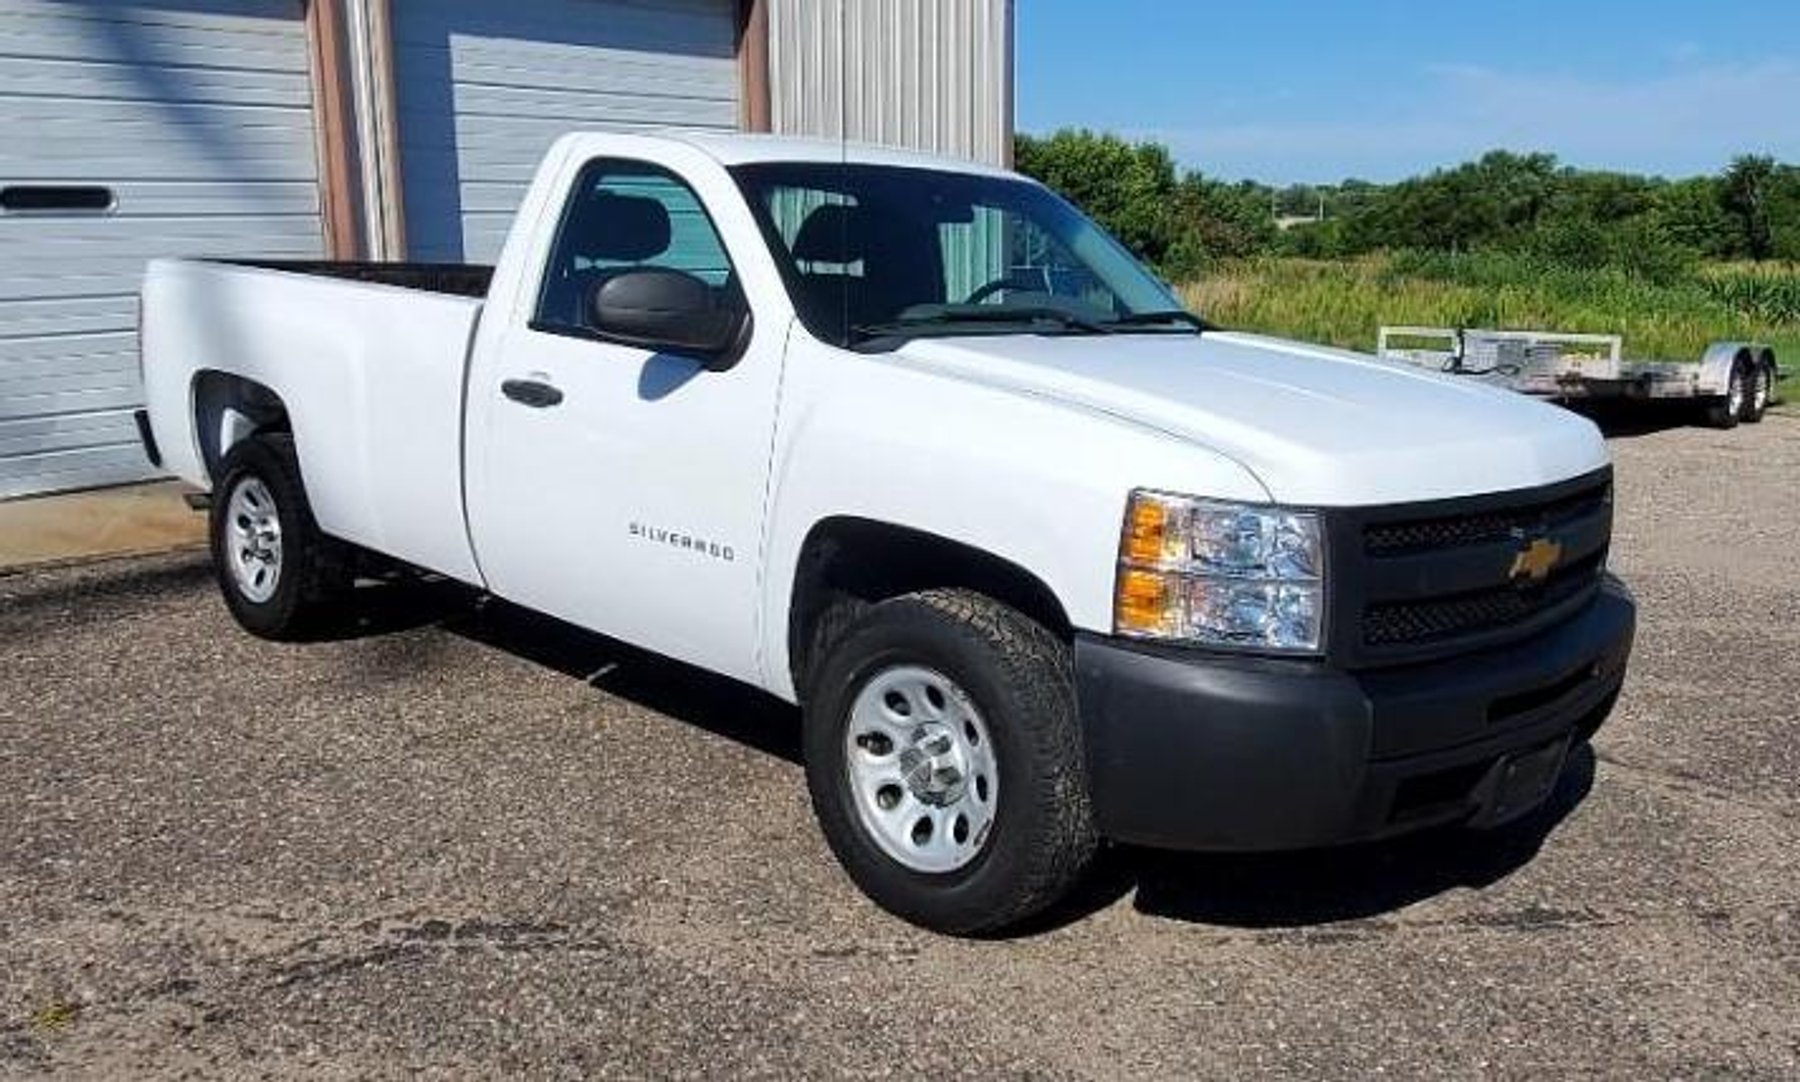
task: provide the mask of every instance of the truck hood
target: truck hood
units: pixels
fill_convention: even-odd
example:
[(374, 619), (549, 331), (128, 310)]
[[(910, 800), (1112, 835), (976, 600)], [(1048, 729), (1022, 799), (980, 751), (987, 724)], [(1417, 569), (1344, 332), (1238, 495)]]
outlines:
[(912, 340), (898, 350), (898, 358), (940, 374), (1057, 401), (1159, 431), (1227, 455), (1252, 472), (1277, 502), (1316, 506), (1360, 506), (1447, 498), (1535, 487), (1592, 472), (1609, 461), (1605, 444), (1594, 424), (1567, 411), (1464, 379), (1362, 355), (1245, 334), (1214, 331), (1203, 335), (1123, 334), (1114, 337), (1016, 335)]

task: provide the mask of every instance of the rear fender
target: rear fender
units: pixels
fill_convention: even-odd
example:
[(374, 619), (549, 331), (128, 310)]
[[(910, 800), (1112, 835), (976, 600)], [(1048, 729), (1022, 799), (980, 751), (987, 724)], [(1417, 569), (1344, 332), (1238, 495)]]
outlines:
[(1697, 390), (1701, 396), (1724, 396), (1728, 391), (1730, 376), (1734, 365), (1741, 361), (1746, 364), (1755, 364), (1760, 354), (1768, 352), (1767, 348), (1753, 343), (1737, 341), (1722, 341), (1711, 343), (1700, 360), (1700, 372)]

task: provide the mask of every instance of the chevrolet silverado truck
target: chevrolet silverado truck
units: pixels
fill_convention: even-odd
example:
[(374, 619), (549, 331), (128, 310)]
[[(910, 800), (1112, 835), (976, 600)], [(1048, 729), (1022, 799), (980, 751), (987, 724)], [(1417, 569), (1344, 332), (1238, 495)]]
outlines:
[(825, 838), (854, 883), (893, 914), (954, 935), (1004, 930), (1063, 897), (1104, 841), (1198, 850), (1280, 850), (1372, 839), (1426, 827), (1489, 828), (1543, 803), (1570, 752), (1599, 727), (1619, 693), (1634, 629), (1634, 601), (1606, 569), (1613, 508), (1608, 450), (1590, 422), (1551, 406), (1407, 365), (1210, 327), (1100, 228), (1044, 186), (1005, 171), (882, 149), (742, 135), (580, 133), (556, 142), (531, 183), (496, 266), (155, 260), (141, 292), (146, 451), (209, 495), (213, 560), (226, 604), (244, 629), (275, 640), (318, 634), (338, 615), (368, 552), (743, 682), (800, 705), (807, 784)]

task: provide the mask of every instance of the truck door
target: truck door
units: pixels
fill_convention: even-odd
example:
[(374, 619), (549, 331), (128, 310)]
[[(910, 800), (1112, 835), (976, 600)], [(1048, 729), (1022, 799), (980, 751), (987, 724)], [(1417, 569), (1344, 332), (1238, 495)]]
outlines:
[(527, 319), (514, 319), (498, 347), (477, 360), (469, 382), (468, 510), (474, 547), (489, 588), (506, 599), (741, 679), (757, 681), (758, 549), (786, 325), (754, 326), (740, 360), (726, 372), (708, 371), (698, 359), (597, 339), (587, 315), (595, 286), (627, 268), (664, 268), (693, 274), (738, 304), (743, 292), (726, 245), (693, 186), (670, 170), (645, 162), (606, 158), (586, 162), (574, 177)]

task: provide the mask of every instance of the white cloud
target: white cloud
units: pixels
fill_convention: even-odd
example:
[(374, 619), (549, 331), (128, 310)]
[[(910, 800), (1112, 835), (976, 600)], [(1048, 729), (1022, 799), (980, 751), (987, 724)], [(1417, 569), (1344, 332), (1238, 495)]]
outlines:
[(1495, 147), (1550, 151), (1575, 164), (1678, 174), (1716, 171), (1735, 153), (1763, 152), (1800, 159), (1800, 65), (1783, 60), (1749, 64), (1695, 66), (1635, 81), (1611, 81), (1575, 74), (1526, 72), (1465, 65), (1433, 65), (1418, 78), (1416, 91), (1389, 95), (1392, 114), (1341, 121), (1271, 122), (1210, 127), (1169, 134), (1179, 156), (1214, 173), (1317, 180), (1353, 175), (1384, 179), (1458, 161)]

